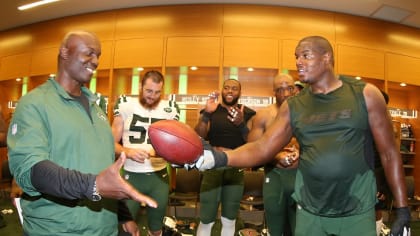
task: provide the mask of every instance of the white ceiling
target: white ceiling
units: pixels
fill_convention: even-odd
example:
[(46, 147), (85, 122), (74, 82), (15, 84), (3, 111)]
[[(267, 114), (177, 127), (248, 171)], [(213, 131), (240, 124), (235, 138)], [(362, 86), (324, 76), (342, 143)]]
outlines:
[(94, 0), (64, 0), (25, 11), (16, 10), (18, 6), (24, 3), (32, 2), (37, 0), (0, 0), (0, 31), (47, 20), (85, 13), (116, 9), (146, 6), (163, 5), (188, 4), (222, 3), (241, 4), (260, 4), (307, 8), (331, 11), (386, 20), (417, 28), (420, 29), (420, 0), (194, 0)]

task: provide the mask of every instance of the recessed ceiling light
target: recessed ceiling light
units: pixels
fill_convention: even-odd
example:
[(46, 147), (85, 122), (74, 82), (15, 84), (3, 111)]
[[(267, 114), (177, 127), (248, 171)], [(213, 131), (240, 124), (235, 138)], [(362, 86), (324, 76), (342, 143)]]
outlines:
[(42, 0), (38, 1), (26, 4), (18, 7), (18, 9), (22, 11), (25, 10), (33, 8), (39, 6), (55, 2), (59, 1), (61, 0)]
[(361, 80), (361, 78), (362, 77), (358, 76), (354, 78), (357, 80)]
[(190, 69), (194, 71), (198, 69), (199, 68), (195, 66), (191, 66)]
[(20, 78), (16, 78), (16, 81), (19, 82), (23, 79)]
[(144, 71), (144, 68), (143, 67), (139, 67), (138, 66), (137, 71)]
[(407, 84), (403, 82), (399, 84), (401, 85), (399, 86), (403, 87), (407, 86)]
[(251, 72), (254, 71), (254, 68), (250, 67), (246, 69), (248, 70), (247, 71)]

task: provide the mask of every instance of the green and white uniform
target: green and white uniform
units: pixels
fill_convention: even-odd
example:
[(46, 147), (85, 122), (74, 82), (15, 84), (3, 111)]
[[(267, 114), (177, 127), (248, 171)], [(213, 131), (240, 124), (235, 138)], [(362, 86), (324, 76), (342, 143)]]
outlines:
[(53, 79), (49, 80), (20, 99), (12, 120), (8, 135), (9, 155), (9, 162), (12, 173), (19, 185), (30, 198), (23, 197), (21, 202), (23, 213), (23, 229), (26, 234), (31, 236), (46, 235), (96, 235), (118, 235), (117, 201), (107, 199), (97, 202), (85, 200), (69, 200), (45, 195), (37, 191), (31, 182), (31, 168), (40, 161), (48, 160), (68, 169), (77, 170), (83, 173), (89, 173), (96, 174), (105, 169), (114, 162), (114, 142), (107, 117), (101, 109), (94, 102), (98, 99), (86, 88), (82, 86), (82, 92), (89, 100), (90, 115), (88, 114), (82, 105), (74, 99)]
[[(372, 146), (373, 146), (367, 114), (368, 114), (363, 94), (364, 82), (346, 78), (340, 78), (343, 83), (341, 87), (327, 94), (313, 94), (307, 87), (297, 95), (287, 100), (290, 111), (290, 115), (293, 132), (300, 145), (300, 156), (299, 165), (296, 177), (295, 191), (293, 195), (299, 207), (314, 215), (324, 217), (345, 217), (363, 214), (374, 209), (376, 201), (376, 190), (374, 173), (368, 164), (373, 157)], [(305, 222), (297, 222), (297, 230)]]
[[(139, 148), (149, 150), (153, 150), (148, 135), (148, 129), (152, 123), (161, 120), (179, 120), (179, 109), (176, 103), (172, 101), (161, 100), (157, 107), (153, 109), (149, 109), (142, 106), (139, 102), (138, 97), (120, 96), (119, 100), (114, 108), (114, 116), (120, 116), (124, 121), (124, 125), (122, 139), (122, 146), (130, 148)], [(166, 212), (169, 190), (169, 178), (167, 170), (167, 163), (163, 158), (157, 157), (152, 157), (141, 163), (128, 159), (126, 160), (123, 173), (125, 179), (129, 182), (141, 192), (148, 195), (153, 198), (158, 202), (158, 208), (148, 208), (147, 212), (149, 227), (150, 231), (156, 231), (161, 229), (164, 216)], [(140, 206), (136, 201), (128, 200), (127, 203), (131, 213), (135, 217), (137, 214)]]

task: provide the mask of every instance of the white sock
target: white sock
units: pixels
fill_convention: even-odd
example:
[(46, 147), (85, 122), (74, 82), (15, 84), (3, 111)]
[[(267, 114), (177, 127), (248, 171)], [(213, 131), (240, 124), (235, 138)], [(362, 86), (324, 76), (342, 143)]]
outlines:
[(235, 232), (235, 226), (236, 220), (230, 220), (224, 217), (221, 217), (222, 228), (221, 231), (221, 236), (234, 236)]
[(204, 223), (200, 221), (200, 223), (197, 229), (197, 236), (209, 236), (211, 235), (211, 231), (214, 224), (214, 222), (208, 223), (209, 224), (204, 224)]
[(379, 236), (382, 228), (383, 226), (383, 218), (379, 219), (381, 220), (376, 221), (376, 235)]

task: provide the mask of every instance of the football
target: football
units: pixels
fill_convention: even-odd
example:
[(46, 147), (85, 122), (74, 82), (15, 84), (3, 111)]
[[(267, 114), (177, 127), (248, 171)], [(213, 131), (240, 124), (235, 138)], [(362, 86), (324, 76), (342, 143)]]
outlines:
[(199, 136), (190, 126), (181, 122), (174, 120), (163, 120), (152, 123), (148, 130), (148, 133), (151, 144), (155, 150), (156, 154), (171, 163), (180, 165), (193, 163), (203, 154), (203, 145)]

